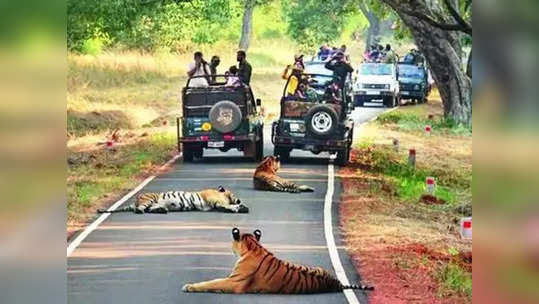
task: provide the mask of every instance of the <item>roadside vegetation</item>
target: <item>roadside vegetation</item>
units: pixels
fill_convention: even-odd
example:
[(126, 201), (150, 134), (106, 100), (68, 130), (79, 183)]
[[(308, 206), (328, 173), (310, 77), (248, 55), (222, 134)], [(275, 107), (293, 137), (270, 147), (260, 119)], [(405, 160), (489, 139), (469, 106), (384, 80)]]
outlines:
[[(472, 288), (471, 281), (472, 259), (471, 242), (461, 240), (459, 233), (460, 218), (472, 215), (472, 144), (471, 129), (443, 119), (441, 100), (434, 93), (427, 104), (412, 106), (403, 106), (397, 110), (382, 115), (375, 121), (361, 127), (350, 165), (340, 171), (345, 191), (342, 196), (341, 217), (349, 249), (364, 280), (377, 287), (371, 297), (371, 303), (385, 303), (399, 301), (419, 303), (471, 303)], [(434, 177), (437, 185), (433, 198), (423, 196), (426, 192), (425, 177)], [(408, 166), (408, 149), (416, 149), (416, 167)], [(425, 132), (425, 125), (433, 126), (430, 137)], [(397, 151), (393, 145), (396, 139), (400, 143)]]

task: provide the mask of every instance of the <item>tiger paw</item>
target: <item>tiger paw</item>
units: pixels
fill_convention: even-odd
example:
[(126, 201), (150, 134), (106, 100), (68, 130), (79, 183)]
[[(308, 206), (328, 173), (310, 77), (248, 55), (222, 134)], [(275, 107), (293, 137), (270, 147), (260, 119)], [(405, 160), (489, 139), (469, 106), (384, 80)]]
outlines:
[(236, 212), (241, 213), (247, 213), (249, 212), (249, 208), (247, 206), (243, 205), (239, 205), (238, 211)]
[(192, 284), (186, 284), (182, 287), (182, 291), (184, 292), (188, 292), (192, 291)]

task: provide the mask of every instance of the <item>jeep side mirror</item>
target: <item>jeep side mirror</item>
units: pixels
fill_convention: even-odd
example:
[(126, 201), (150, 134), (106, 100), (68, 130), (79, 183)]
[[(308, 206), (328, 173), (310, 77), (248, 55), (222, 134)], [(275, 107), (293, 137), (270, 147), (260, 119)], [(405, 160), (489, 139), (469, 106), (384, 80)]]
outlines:
[(261, 99), (259, 98), (256, 99), (256, 104), (257, 106), (261, 106)]

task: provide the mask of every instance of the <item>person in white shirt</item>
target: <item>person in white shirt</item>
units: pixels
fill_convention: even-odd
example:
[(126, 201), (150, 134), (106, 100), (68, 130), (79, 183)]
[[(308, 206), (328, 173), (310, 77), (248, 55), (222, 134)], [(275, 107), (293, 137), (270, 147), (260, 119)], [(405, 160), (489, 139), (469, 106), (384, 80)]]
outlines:
[(237, 74), (238, 72), (238, 70), (236, 66), (231, 66), (228, 72), (227, 73), (227, 81), (225, 85), (225, 87), (238, 87), (242, 84), (240, 79)]
[(200, 77), (192, 79), (189, 83), (189, 87), (209, 87), (208, 81), (210, 74), (210, 69), (208, 64), (203, 58), (202, 52), (198, 51), (194, 53), (194, 63), (189, 64), (187, 74), (189, 77), (202, 76), (207, 76), (205, 77)]

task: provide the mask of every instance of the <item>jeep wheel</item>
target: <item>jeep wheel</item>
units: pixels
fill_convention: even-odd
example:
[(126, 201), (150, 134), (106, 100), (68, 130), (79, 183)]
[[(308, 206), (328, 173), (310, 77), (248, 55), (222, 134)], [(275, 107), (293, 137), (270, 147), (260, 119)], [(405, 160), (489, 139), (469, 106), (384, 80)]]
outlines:
[(360, 96), (355, 96), (355, 106), (358, 107), (363, 107), (364, 105), (364, 101), (361, 97), (360, 99)]
[(255, 161), (259, 162), (263, 159), (264, 153), (264, 145), (263, 136), (263, 132), (264, 131), (260, 132), (260, 139), (256, 142), (255, 149), (255, 158), (254, 156)]
[(183, 144), (183, 158), (184, 162), (192, 162), (194, 158), (194, 149), (190, 147), (185, 144)]
[(324, 104), (320, 104), (313, 107), (307, 112), (305, 119), (305, 123), (308, 131), (316, 137), (323, 138), (327, 138), (331, 136), (335, 131), (337, 127), (338, 123), (338, 116), (334, 109)]
[(337, 152), (337, 156), (335, 162), (337, 165), (342, 166), (346, 166), (347, 162), (348, 164), (350, 154), (350, 150), (351, 149), (347, 148)]
[(291, 150), (287, 148), (279, 147), (275, 146), (274, 149), (274, 154), (275, 156), (279, 156), (281, 161), (285, 161), (289, 159)]

